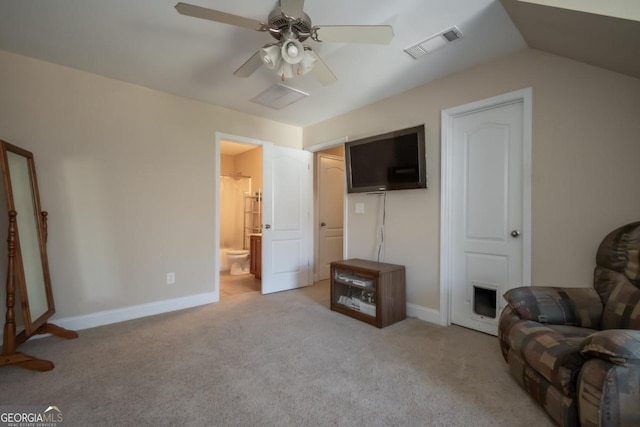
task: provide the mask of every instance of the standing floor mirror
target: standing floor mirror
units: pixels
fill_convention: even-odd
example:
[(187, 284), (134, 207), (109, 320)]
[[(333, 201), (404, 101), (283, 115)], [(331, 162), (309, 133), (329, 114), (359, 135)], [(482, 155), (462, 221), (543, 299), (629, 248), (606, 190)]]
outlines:
[[(47, 235), (47, 212), (41, 212), (34, 160), (31, 152), (0, 140), (0, 165), (2, 169), (4, 192), (8, 212), (7, 225), (8, 233), (7, 244), (6, 319), (4, 329), (2, 355), (0, 359), (0, 366), (14, 365), (31, 370), (46, 371), (53, 369), (54, 363), (16, 351), (17, 347), (35, 334), (51, 334), (69, 339), (76, 338), (78, 334), (47, 322), (55, 311), (46, 247)], [(20, 301), (19, 308), (22, 313), (23, 330), (17, 333), (16, 314), (16, 300)]]

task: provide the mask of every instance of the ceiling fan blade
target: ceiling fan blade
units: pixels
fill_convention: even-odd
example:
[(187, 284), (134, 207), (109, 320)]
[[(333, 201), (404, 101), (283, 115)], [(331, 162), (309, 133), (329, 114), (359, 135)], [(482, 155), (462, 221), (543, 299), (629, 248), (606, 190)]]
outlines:
[(314, 40), (324, 42), (366, 43), (381, 44), (386, 44), (390, 43), (394, 35), (392, 26), (383, 25), (367, 25), (357, 26), (338, 25), (336, 26), (324, 26), (314, 27), (315, 35)]
[(236, 76), (245, 78), (251, 76), (263, 63), (262, 59), (260, 55), (259, 51), (253, 55), (242, 65), (233, 73)]
[(303, 16), (304, 0), (280, 0), (280, 6), (282, 13), (289, 17), (295, 18), (299, 18)]
[(308, 52), (316, 61), (313, 66), (311, 72), (314, 76), (321, 84), (326, 86), (334, 83), (337, 81), (337, 77), (333, 73), (326, 64), (319, 56), (315, 51), (309, 49)]
[(259, 21), (252, 19), (219, 11), (181, 2), (174, 6), (178, 12), (183, 15), (193, 17), (219, 22), (255, 30), (260, 31), (265, 31), (269, 28)]

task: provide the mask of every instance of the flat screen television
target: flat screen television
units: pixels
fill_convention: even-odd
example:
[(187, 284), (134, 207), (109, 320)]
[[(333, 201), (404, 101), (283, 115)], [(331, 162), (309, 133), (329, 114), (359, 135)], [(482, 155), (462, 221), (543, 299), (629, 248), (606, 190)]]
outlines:
[(425, 132), (424, 125), (418, 126), (345, 143), (345, 157), (347, 177), (347, 189), (349, 193), (370, 192), (423, 188), (427, 188), (425, 146)]

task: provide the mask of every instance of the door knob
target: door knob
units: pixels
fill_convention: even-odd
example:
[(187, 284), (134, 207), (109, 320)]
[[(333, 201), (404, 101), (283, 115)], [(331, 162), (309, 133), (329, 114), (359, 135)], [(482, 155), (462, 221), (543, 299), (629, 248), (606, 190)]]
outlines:
[(515, 238), (519, 237), (521, 233), (520, 232), (519, 230), (514, 230), (510, 233), (511, 235), (511, 236)]
[(325, 221), (324, 223), (323, 221), (320, 225), (321, 227), (325, 227), (326, 225)]
[(265, 229), (270, 229), (271, 227), (271, 225), (269, 224), (265, 224)]

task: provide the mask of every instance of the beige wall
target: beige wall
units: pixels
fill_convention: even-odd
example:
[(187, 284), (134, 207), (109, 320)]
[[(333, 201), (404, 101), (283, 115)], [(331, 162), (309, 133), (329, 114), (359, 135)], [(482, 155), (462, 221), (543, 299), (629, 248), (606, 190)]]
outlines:
[[(534, 284), (591, 286), (596, 248), (602, 238), (615, 227), (640, 218), (640, 198), (636, 197), (636, 188), (640, 178), (638, 163), (640, 156), (640, 80), (534, 50), (528, 50), (476, 67), (403, 94), (304, 129), (304, 145), (308, 146), (347, 135), (349, 140), (426, 123), (428, 189), (388, 192), (386, 224), (386, 261), (406, 265), (408, 302), (439, 310), (440, 154), (440, 130), (441, 110), (526, 87), (533, 87), (532, 256), (532, 280)], [(351, 195), (348, 199), (348, 256), (374, 258), (381, 196)], [(365, 203), (365, 215), (354, 215), (355, 202)]]
[[(43, 208), (50, 212), (49, 255), (58, 317), (67, 317), (213, 291), (215, 192), (213, 146), (216, 131), (273, 142), (293, 148), (308, 146), (348, 135), (352, 139), (426, 123), (429, 189), (388, 193), (385, 261), (407, 265), (409, 303), (439, 309), (440, 110), (529, 86), (533, 87), (533, 283), (589, 286), (596, 247), (606, 233), (620, 224), (639, 219), (640, 201), (635, 195), (635, 183), (639, 181), (640, 81), (532, 49), (488, 63), (359, 110), (301, 129), (64, 67), (0, 51), (0, 137), (35, 153)], [(381, 200), (380, 196), (353, 195), (349, 197), (349, 255), (374, 259)], [(176, 272), (176, 285), (165, 285), (165, 274), (170, 271)], [(365, 202), (365, 214), (354, 216), (354, 202)]]
[(231, 175), (238, 174), (251, 177), (252, 185), (252, 191), (257, 191), (262, 189), (262, 147), (259, 146), (253, 149), (237, 155), (220, 155), (220, 164), (221, 174), (226, 175)]
[(246, 176), (250, 176), (252, 183), (251, 185), (253, 193), (262, 189), (262, 147), (258, 145), (258, 147), (235, 156), (235, 172)]
[(233, 175), (235, 172), (235, 156), (229, 155), (224, 155), (220, 154), (220, 175)]
[[(42, 208), (49, 211), (49, 258), (58, 318), (85, 314), (214, 291), (213, 284), (215, 196), (214, 144), (216, 132), (270, 141), (293, 148), (301, 148), (302, 129), (72, 69), (0, 51), (0, 138), (34, 152), (40, 186)], [(166, 272), (176, 272), (176, 285), (166, 285)]]

